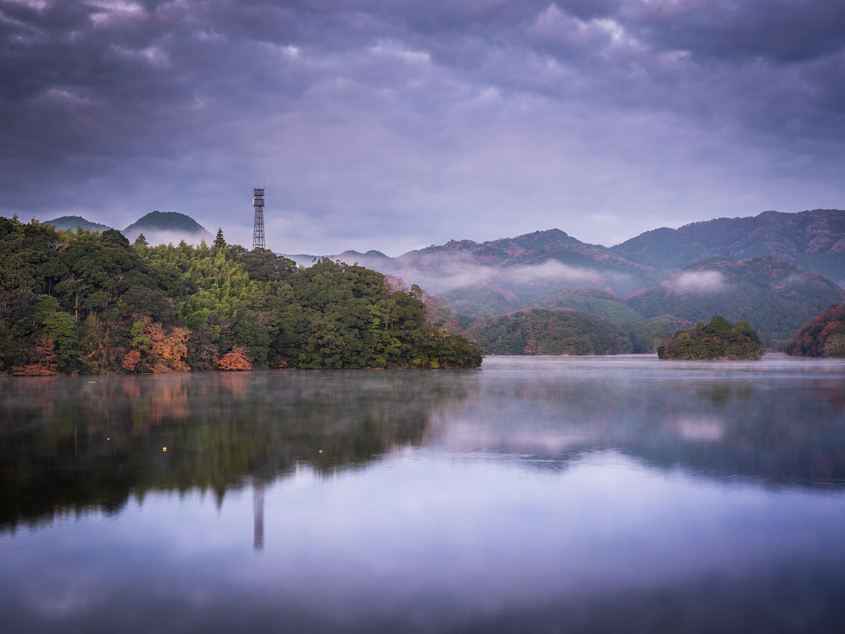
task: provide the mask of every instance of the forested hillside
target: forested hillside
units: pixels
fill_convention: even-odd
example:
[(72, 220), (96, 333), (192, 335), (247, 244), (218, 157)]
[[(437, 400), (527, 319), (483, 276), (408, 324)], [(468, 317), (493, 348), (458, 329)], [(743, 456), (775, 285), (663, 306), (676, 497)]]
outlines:
[(677, 268), (698, 260), (717, 255), (737, 260), (766, 255), (770, 255), (819, 273), (839, 284), (845, 283), (845, 210), (817, 210), (795, 213), (765, 212), (753, 217), (735, 218), (721, 218), (688, 224), (677, 229), (662, 228), (646, 232), (612, 248), (616, 253), (646, 265), (662, 268)]
[(623, 330), (603, 320), (576, 311), (535, 309), (504, 316), (488, 318), (469, 329), (468, 334), (477, 340), (486, 353), (508, 355), (600, 355), (633, 352), (633, 346), (629, 337)]
[(730, 321), (746, 320), (767, 344), (788, 340), (802, 324), (828, 306), (845, 301), (844, 290), (824, 277), (770, 256), (761, 256), (737, 262), (719, 256), (688, 266), (659, 283), (641, 289), (625, 298), (625, 304), (646, 318), (669, 315), (692, 322), (708, 321), (715, 315), (722, 315)]
[(296, 267), (293, 262), (266, 250), (251, 251), (216, 240), (214, 245), (146, 246), (140, 237), (132, 246), (119, 231), (89, 232), (56, 231), (51, 225), (0, 218), (0, 372), (33, 375), (61, 372), (101, 373), (223, 369), (381, 367), (474, 367), (482, 361), (478, 346), (426, 323), (422, 291), (388, 285), (381, 273), (324, 259), (307, 269)]
[(789, 354), (799, 356), (844, 358), (845, 354), (845, 304), (831, 306), (805, 324), (784, 349)]

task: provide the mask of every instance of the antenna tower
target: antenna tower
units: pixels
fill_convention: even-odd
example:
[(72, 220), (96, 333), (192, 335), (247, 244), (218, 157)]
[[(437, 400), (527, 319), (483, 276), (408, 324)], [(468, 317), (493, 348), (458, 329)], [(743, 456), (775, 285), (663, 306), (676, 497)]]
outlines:
[(254, 196), (253, 195), (254, 217), (253, 249), (265, 249), (265, 237), (263, 211), (265, 204), (264, 196), (265, 192), (265, 188), (253, 188)]

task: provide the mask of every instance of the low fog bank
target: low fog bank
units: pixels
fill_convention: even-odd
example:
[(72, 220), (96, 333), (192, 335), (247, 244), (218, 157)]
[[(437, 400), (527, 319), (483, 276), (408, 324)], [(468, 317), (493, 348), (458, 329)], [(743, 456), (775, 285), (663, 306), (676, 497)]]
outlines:
[(677, 294), (698, 293), (716, 293), (728, 291), (729, 287), (722, 273), (718, 271), (692, 271), (680, 273), (663, 282), (664, 286)]
[(437, 294), (474, 286), (496, 287), (520, 295), (534, 295), (565, 290), (582, 289), (601, 290), (612, 294), (628, 292), (640, 286), (645, 280), (630, 273), (572, 266), (551, 258), (530, 264), (494, 265), (478, 264), (470, 254), (432, 254), (411, 258), (404, 256), (393, 258), (344, 253), (338, 256), (331, 256), (348, 264), (357, 264), (399, 278), (409, 285), (416, 284), (430, 293)]
[(152, 246), (172, 244), (177, 245), (183, 241), (188, 244), (197, 246), (204, 240), (209, 247), (215, 238), (209, 232), (205, 231), (194, 232), (161, 230), (151, 230), (147, 231), (135, 230), (130, 231), (124, 230), (122, 232), (130, 242), (134, 242), (142, 233), (147, 243)]

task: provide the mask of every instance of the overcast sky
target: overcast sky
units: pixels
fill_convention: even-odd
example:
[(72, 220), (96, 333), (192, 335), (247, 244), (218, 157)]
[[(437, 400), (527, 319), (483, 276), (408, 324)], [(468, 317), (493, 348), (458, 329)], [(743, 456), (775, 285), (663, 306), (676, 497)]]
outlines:
[(267, 187), (267, 247), (283, 252), (336, 253), (349, 248), (394, 254), (454, 239), (488, 240), (557, 227), (581, 240), (610, 246), (652, 228), (718, 217), (845, 206), (845, 2), (839, 0), (257, 0), (0, 0), (0, 214), (43, 220), (74, 213), (121, 229), (151, 210), (186, 212), (213, 233), (221, 226), (228, 240), (252, 246), (251, 186)]

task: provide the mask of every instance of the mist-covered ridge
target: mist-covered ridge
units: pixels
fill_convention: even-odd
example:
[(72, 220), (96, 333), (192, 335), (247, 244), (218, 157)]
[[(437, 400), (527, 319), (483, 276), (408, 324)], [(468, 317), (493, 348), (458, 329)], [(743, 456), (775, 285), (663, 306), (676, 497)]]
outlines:
[[(672, 229), (660, 228), (611, 248), (581, 242), (558, 228), (479, 243), (471, 240), (454, 240), (390, 258), (354, 254), (356, 262), (394, 276), (438, 295), (453, 311), (466, 316), (462, 323), (533, 309), (569, 310), (591, 315), (632, 330), (634, 340), (637, 328), (652, 328), (651, 320), (661, 318), (660, 332), (668, 331), (668, 324), (707, 322), (716, 314), (734, 321), (744, 320), (756, 328), (769, 346), (789, 339), (802, 324), (831, 305), (845, 301), (845, 291), (840, 285), (845, 277), (845, 210), (818, 210), (789, 214), (769, 211), (752, 218), (723, 218)], [(656, 338), (649, 336), (645, 352)]]

